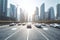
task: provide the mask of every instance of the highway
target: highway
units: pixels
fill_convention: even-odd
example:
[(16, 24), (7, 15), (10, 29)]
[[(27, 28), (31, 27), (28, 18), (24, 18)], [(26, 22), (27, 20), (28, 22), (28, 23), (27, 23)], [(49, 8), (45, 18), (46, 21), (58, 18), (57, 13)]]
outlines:
[(15, 26), (11, 26), (3, 27), (0, 28), (0, 40), (60, 40), (60, 29), (47, 26), (46, 26), (42, 28), (38, 28), (33, 25), (32, 24), (32, 28), (30, 29), (27, 28), (27, 25), (24, 26), (20, 25), (21, 26), (16, 25)]

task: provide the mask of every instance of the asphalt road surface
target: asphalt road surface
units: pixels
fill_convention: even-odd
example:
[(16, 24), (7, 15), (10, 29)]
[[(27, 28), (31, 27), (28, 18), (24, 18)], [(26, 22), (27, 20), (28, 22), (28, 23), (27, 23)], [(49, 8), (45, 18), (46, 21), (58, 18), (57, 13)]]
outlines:
[(20, 25), (22, 26), (16, 26), (18, 25), (14, 26), (11, 26), (0, 28), (0, 40), (60, 40), (60, 29), (46, 26), (42, 28), (36, 28), (33, 24), (31, 29), (27, 29), (26, 25), (24, 26)]

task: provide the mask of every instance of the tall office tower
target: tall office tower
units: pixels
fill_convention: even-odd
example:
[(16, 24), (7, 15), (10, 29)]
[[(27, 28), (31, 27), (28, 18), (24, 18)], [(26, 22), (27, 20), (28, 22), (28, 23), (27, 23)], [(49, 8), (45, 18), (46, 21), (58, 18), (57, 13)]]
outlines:
[(7, 16), (10, 17), (10, 8), (7, 8)]
[(60, 20), (60, 4), (57, 4), (57, 19)]
[(24, 12), (20, 7), (20, 21), (21, 23), (25, 22), (25, 16)]
[(36, 7), (36, 13), (34, 14), (39, 15), (39, 9), (40, 8)]
[(39, 19), (39, 9), (40, 8), (36, 7), (35, 14), (35, 20), (38, 21)]
[(49, 12), (48, 14), (49, 16), (48, 15), (49, 20), (55, 20), (55, 17), (54, 8), (52, 7), (49, 8)]
[(28, 22), (28, 13), (25, 13), (25, 22)]
[(0, 0), (0, 20), (5, 19), (5, 18), (7, 15), (7, 0)]
[(14, 20), (18, 19), (17, 18), (17, 9), (15, 5), (11, 4), (10, 5), (10, 17)]
[(49, 11), (45, 12), (45, 20), (48, 20), (48, 15), (49, 17), (48, 12)]
[(40, 20), (45, 20), (45, 4), (43, 3), (40, 8)]

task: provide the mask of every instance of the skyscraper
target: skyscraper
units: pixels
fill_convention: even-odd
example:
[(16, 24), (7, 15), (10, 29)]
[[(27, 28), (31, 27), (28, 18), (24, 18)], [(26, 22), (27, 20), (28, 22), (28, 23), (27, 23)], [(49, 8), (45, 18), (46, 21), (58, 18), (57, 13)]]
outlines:
[(48, 14), (49, 16), (48, 15), (49, 20), (55, 20), (55, 16), (54, 9), (55, 8), (51, 7), (50, 6)]
[(20, 21), (21, 23), (25, 22), (25, 16), (24, 12), (22, 8), (20, 8)]
[(39, 9), (40, 8), (36, 7), (35, 14), (35, 21), (38, 21), (39, 19)]
[(45, 4), (43, 3), (40, 8), (40, 20), (44, 20), (45, 18)]
[(48, 12), (49, 11), (45, 12), (45, 20), (48, 20), (48, 15), (49, 17)]
[(10, 8), (7, 8), (7, 16), (10, 17)]
[(36, 13), (34, 14), (39, 15), (39, 9), (40, 8), (36, 7), (36, 12), (35, 10)]
[(7, 0), (0, 0), (0, 21), (1, 19), (5, 19), (6, 18), (3, 18), (7, 16)]
[(57, 4), (57, 19), (60, 20), (60, 4)]
[(18, 19), (17, 18), (17, 9), (15, 5), (11, 4), (10, 5), (10, 17), (14, 20)]

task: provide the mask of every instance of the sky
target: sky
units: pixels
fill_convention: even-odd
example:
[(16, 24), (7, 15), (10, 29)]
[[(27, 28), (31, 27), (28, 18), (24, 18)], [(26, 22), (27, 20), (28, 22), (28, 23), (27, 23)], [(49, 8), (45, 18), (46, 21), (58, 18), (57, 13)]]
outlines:
[[(49, 11), (47, 10), (51, 7), (54, 7), (55, 14), (55, 16), (57, 12), (56, 11), (56, 6), (59, 2), (60, 4), (60, 0), (8, 0), (8, 8), (10, 3), (16, 5), (17, 8), (18, 6), (18, 15), (20, 11), (19, 12), (19, 8), (21, 8), (25, 11), (30, 15), (32, 15), (34, 12), (37, 6), (38, 7), (40, 9), (40, 5), (41, 7), (42, 3), (45, 3), (45, 11)], [(39, 9), (39, 12), (41, 11)]]

